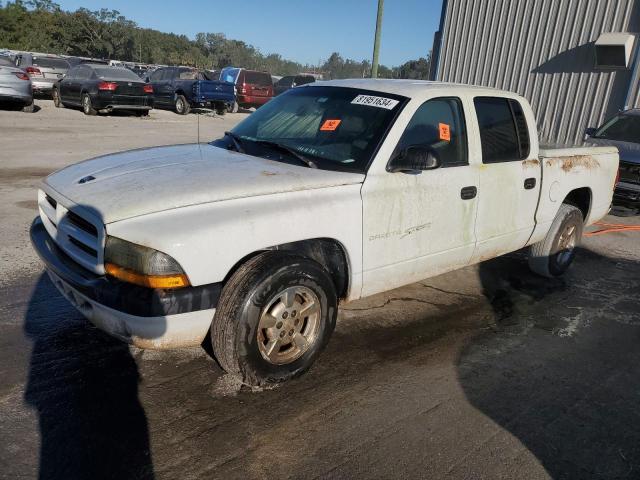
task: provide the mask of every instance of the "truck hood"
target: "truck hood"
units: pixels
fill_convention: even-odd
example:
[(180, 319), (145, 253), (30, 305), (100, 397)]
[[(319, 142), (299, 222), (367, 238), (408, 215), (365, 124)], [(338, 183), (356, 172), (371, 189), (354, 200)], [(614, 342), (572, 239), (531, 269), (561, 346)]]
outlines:
[(597, 145), (601, 145), (614, 146), (618, 148), (620, 159), (620, 161), (629, 163), (638, 164), (640, 165), (640, 143), (636, 143), (612, 140), (607, 139), (589, 138), (587, 142)]
[(99, 215), (104, 223), (108, 223), (146, 214), (193, 205), (239, 198), (362, 183), (366, 176), (362, 174), (313, 169), (247, 155), (204, 144), (190, 144), (134, 150), (99, 157), (67, 167), (48, 176), (45, 180), (45, 188), (49, 187), (79, 207), (84, 207)]

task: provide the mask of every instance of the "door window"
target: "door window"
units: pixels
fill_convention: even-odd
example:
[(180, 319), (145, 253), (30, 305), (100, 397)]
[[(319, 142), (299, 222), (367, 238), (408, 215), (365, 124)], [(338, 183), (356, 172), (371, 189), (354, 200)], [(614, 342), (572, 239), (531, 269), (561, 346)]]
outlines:
[(409, 123), (400, 140), (392, 157), (407, 147), (417, 145), (430, 147), (438, 154), (442, 167), (468, 165), (467, 154), (467, 138), (463, 110), (460, 100), (456, 98), (438, 98), (429, 100), (420, 106)]
[(494, 97), (475, 97), (474, 102), (480, 132), (483, 163), (495, 163), (525, 159), (529, 153), (529, 138), (527, 125), (521, 105), (513, 99)]

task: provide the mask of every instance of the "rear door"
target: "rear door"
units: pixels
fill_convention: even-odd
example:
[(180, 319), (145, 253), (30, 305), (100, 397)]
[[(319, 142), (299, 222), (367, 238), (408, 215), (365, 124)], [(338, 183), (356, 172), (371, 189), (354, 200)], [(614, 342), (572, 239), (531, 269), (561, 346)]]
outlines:
[(525, 247), (535, 227), (535, 215), (539, 198), (542, 169), (535, 150), (531, 148), (527, 118), (520, 103), (514, 99), (502, 97), (478, 96), (473, 99), (481, 148), (481, 161), (478, 197), (479, 201), (476, 228), (477, 243), (472, 262), (477, 262)]
[(438, 168), (419, 172), (369, 172), (362, 188), (363, 210), (363, 297), (468, 265), (476, 245), (474, 231), (477, 207), (478, 169), (469, 164), (467, 133), (465, 117), (470, 117), (462, 99), (455, 97), (441, 97), (428, 100), (418, 107), (404, 131), (391, 158), (410, 146), (421, 145), (436, 151), (442, 165)]
[(174, 89), (173, 88), (173, 78), (176, 69), (171, 67), (166, 68), (162, 68), (155, 71), (150, 78), (154, 92), (154, 101), (165, 106), (173, 104)]
[(74, 67), (69, 69), (63, 79), (59, 82), (58, 87), (61, 100), (68, 102), (72, 102), (72, 89), (74, 82), (77, 82), (76, 76), (78, 71), (79, 67)]

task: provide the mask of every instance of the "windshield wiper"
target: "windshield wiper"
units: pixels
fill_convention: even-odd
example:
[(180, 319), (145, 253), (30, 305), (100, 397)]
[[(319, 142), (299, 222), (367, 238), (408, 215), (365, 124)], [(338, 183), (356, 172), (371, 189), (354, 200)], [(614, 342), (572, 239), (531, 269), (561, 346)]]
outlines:
[(293, 148), (281, 143), (271, 141), (263, 140), (256, 140), (255, 143), (269, 147), (279, 149), (288, 153), (306, 165), (311, 168), (317, 169), (318, 167), (316, 163)]
[(241, 140), (239, 136), (229, 131), (226, 131), (225, 134), (227, 136), (231, 139), (237, 152), (241, 153), (245, 153), (245, 151), (241, 144)]

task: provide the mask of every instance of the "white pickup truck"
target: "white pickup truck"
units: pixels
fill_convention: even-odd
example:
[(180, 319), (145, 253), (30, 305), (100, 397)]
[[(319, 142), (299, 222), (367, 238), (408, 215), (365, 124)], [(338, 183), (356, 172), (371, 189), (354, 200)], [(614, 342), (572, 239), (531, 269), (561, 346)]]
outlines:
[(570, 266), (584, 227), (603, 217), (609, 210), (618, 168), (618, 152), (612, 147), (540, 149), (532, 108), (524, 98), (510, 92), (453, 84), (391, 80), (349, 80), (317, 83), (293, 89), (274, 99), (211, 144), (181, 145), (137, 150), (95, 158), (60, 170), (44, 179), (38, 196), (39, 216), (30, 228), (32, 241), (56, 286), (92, 323), (119, 338), (143, 348), (170, 348), (210, 343), (222, 368), (251, 385), (277, 384), (305, 371), (317, 357), (334, 330), (339, 302), (355, 300), (530, 246), (532, 270), (544, 276), (559, 276)]

